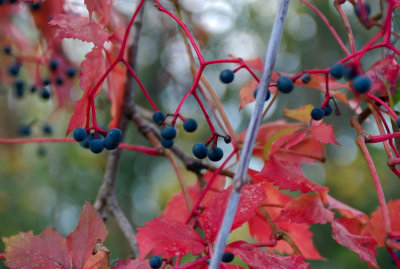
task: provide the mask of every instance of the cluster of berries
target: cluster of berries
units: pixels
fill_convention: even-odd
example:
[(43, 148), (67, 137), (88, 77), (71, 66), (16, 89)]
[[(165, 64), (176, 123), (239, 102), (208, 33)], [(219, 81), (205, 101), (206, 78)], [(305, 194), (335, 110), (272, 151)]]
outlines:
[[(172, 140), (176, 137), (177, 133), (177, 130), (172, 126), (164, 126), (161, 130), (161, 136), (162, 138), (161, 143), (164, 148), (170, 148), (174, 145), (174, 140)], [(184, 130), (188, 132), (192, 132), (196, 131), (198, 126), (197, 121), (191, 118), (189, 118), (184, 120), (183, 125)], [(152, 118), (154, 122), (160, 125), (161, 125), (165, 122), (166, 117), (163, 112), (157, 111), (153, 114)]]
[(89, 148), (92, 152), (97, 154), (103, 151), (104, 148), (111, 150), (118, 148), (119, 145), (122, 140), (123, 135), (121, 130), (117, 128), (112, 129), (108, 131), (106, 136), (103, 141), (101, 134), (96, 132), (93, 134), (87, 131), (83, 128), (76, 128), (73, 134), (73, 138), (78, 142), (80, 142), (80, 145), (85, 148)]

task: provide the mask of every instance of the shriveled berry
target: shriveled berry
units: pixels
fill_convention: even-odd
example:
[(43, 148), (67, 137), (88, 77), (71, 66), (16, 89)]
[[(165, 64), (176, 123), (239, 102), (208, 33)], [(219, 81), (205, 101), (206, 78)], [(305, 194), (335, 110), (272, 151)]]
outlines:
[(345, 73), (346, 69), (344, 65), (341, 63), (337, 63), (333, 65), (332, 65), (329, 72), (331, 76), (337, 79), (338, 79), (342, 78)]
[(301, 78), (301, 79), (304, 84), (308, 84), (311, 80), (311, 75), (308, 73), (304, 73)]
[(325, 106), (324, 109), (323, 107), (324, 113), (325, 116), (329, 116), (332, 112), (333, 110), (331, 105), (327, 105), (329, 106)]
[(281, 76), (280, 78), (279, 76), (277, 83), (277, 87), (279, 91), (286, 94), (291, 92), (293, 90), (294, 86), (293, 82), (289, 77), (285, 76)]
[(161, 129), (161, 134), (162, 138), (169, 140), (171, 140), (175, 138), (177, 134), (177, 132), (175, 128), (171, 126), (167, 126)]
[(209, 159), (214, 162), (216, 162), (222, 159), (223, 157), (223, 150), (221, 148), (217, 147), (213, 149), (212, 148), (208, 150), (208, 154), (207, 154)]
[(162, 138), (161, 143), (164, 148), (171, 148), (173, 146), (174, 142), (174, 140), (169, 140), (163, 139)]
[(324, 117), (325, 113), (324, 110), (319, 107), (314, 107), (311, 112), (311, 118), (314, 120), (320, 120)]
[(184, 121), (183, 126), (184, 130), (188, 132), (194, 132), (196, 130), (198, 126), (196, 120), (192, 119), (193, 118), (189, 118)]
[[(265, 101), (268, 101), (271, 95), (270, 91), (268, 90), (270, 89), (267, 89), (267, 93), (266, 96)], [(254, 91), (253, 95), (256, 100), (257, 93), (258, 91), (258, 89), (257, 87)]]
[(231, 142), (231, 136), (227, 135), (224, 137), (224, 141), (227, 145), (228, 144)]
[(233, 71), (229, 69), (227, 69), (223, 70), (220, 74), (220, 81), (226, 84), (231, 83), (234, 79), (234, 75)]
[(73, 137), (77, 142), (81, 142), (85, 140), (87, 137), (87, 133), (85, 129), (83, 128), (78, 128), (74, 130)]
[(151, 268), (156, 269), (160, 268), (162, 264), (162, 260), (160, 256), (152, 256), (149, 261), (149, 264)]
[(365, 93), (369, 91), (371, 87), (372, 83), (370, 78), (369, 77), (364, 75), (359, 75), (361, 76), (357, 76), (353, 81), (353, 89), (359, 93)]
[(160, 125), (164, 122), (165, 118), (164, 112), (163, 114), (161, 111), (157, 111), (153, 113), (152, 120), (156, 123)]
[(103, 141), (102, 139), (97, 138), (92, 140), (89, 143), (89, 148), (93, 153), (97, 154), (103, 151), (104, 146)]
[(192, 151), (194, 156), (199, 159), (205, 159), (203, 158), (207, 157), (208, 151), (208, 149), (206, 145), (200, 142), (198, 142), (192, 147)]
[(234, 254), (230, 252), (227, 252), (223, 254), (221, 261), (225, 263), (231, 263), (229, 262), (233, 261), (234, 257)]

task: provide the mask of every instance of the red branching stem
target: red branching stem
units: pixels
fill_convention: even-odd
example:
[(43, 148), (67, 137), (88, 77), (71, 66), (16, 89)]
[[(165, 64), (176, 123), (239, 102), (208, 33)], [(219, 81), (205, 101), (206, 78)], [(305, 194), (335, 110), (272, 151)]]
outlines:
[(388, 1), (388, 9), (386, 15), (385, 22), (382, 30), (384, 33), (384, 43), (389, 44), (390, 44), (391, 32), (392, 17), (393, 13), (394, 5), (394, 1)]
[(0, 144), (17, 144), (36, 143), (68, 143), (77, 142), (72, 138), (63, 138), (45, 137), (39, 137), (35, 138), (20, 138), (4, 139), (0, 139)]
[(197, 101), (205, 117), (210, 129), (213, 134), (216, 132), (214, 127), (203, 104), (198, 96), (196, 92), (193, 92), (193, 95), (194, 97)]
[(243, 64), (243, 66), (253, 77), (259, 84), (260, 80), (258, 76), (245, 64)]
[(92, 95), (88, 98), (90, 99), (89, 106), (91, 107), (92, 115), (92, 123), (95, 130), (96, 132), (98, 127), (97, 123), (95, 107), (94, 95), (93, 97)]
[(128, 150), (140, 152), (144, 154), (155, 156), (162, 154), (159, 148), (154, 148), (138, 145), (131, 145), (125, 144), (121, 144), (120, 143), (119, 148)]
[(316, 7), (312, 4), (306, 0), (299, 0), (302, 2), (314, 11), (322, 20), (331, 32), (334, 37), (337, 41), (342, 49), (346, 54), (346, 55), (350, 55), (350, 53), (341, 39), (334, 28), (330, 23), (329, 21), (321, 11)]
[(380, 104), (387, 109), (387, 112), (391, 114), (394, 119), (397, 120), (397, 116), (398, 117), (394, 111), (383, 101), (382, 100), (371, 93), (367, 93), (367, 96)]
[(365, 142), (368, 143), (377, 143), (392, 139), (398, 137), (400, 137), (400, 132), (396, 133), (392, 133), (381, 135), (372, 136)]
[(277, 244), (277, 239), (276, 241), (275, 237), (271, 237), (272, 239), (272, 241), (267, 242), (253, 243), (252, 245), (256, 247), (275, 247)]
[(384, 224), (385, 226), (385, 232), (387, 233), (391, 231), (391, 227), (388, 209), (386, 203), (385, 197), (384, 194), (374, 163), (366, 145), (364, 137), (363, 137), (359, 135), (356, 139), (357, 144), (358, 144), (367, 163), (376, 190), (378, 199), (380, 206)]
[(199, 208), (200, 204), (204, 198), (207, 192), (211, 187), (214, 181), (227, 164), (235, 154), (236, 154), (237, 150), (233, 150), (230, 154), (217, 170), (216, 169), (209, 181), (203, 190), (199, 198), (194, 206), (192, 211), (191, 213), (185, 222), (187, 225), (191, 219), (195, 214), (193, 210), (197, 210)]
[(165, 13), (175, 20), (181, 27), (187, 36), (194, 49), (196, 53), (198, 58), (201, 65), (204, 63), (204, 59), (197, 45), (189, 31), (184, 23), (177, 17), (168, 10), (164, 8), (158, 0), (155, 0), (156, 6), (158, 10), (164, 13)]
[(205, 61), (205, 62), (200, 65), (203, 65), (205, 68), (205, 66), (214, 64), (227, 63), (236, 63), (243, 64), (243, 63), (242, 59), (238, 58), (234, 58), (236, 59), (221, 59)]
[(350, 46), (351, 53), (355, 53), (356, 51), (355, 43), (354, 40), (354, 36), (348, 19), (340, 4), (339, 3), (335, 1), (335, 5), (344, 23), (348, 37)]
[(174, 267), (178, 266), (179, 265), (181, 260), (181, 256), (177, 256)]
[(326, 90), (325, 97), (322, 103), (321, 108), (323, 108), (329, 105), (330, 96), (329, 87), (329, 73), (325, 73), (325, 86)]
[(150, 95), (136, 74), (133, 69), (125, 59), (120, 60), (124, 63), (127, 68), (129, 72), (134, 78), (138, 84), (144, 94), (146, 98), (149, 102), (155, 111), (156, 111), (160, 110), (158, 108), (150, 96)]

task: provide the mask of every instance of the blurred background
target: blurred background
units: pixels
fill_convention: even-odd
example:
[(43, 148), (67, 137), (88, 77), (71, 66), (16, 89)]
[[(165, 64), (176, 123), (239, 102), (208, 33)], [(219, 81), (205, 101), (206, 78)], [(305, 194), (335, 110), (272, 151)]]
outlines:
[[(0, 145), (0, 236), (8, 237), (22, 231), (33, 230), (36, 235), (47, 226), (55, 227), (64, 236), (74, 230), (79, 218), (81, 208), (85, 201), (94, 201), (105, 170), (107, 151), (96, 156), (75, 143), (49, 144)], [(228, 58), (230, 54), (244, 58), (264, 57), (278, 1), (252, 0), (179, 0), (183, 19), (196, 38), (206, 59)], [(174, 21), (154, 8), (152, 1), (146, 1), (143, 26), (137, 62), (139, 76), (158, 106), (166, 113), (172, 113), (192, 82), (189, 59), (182, 38)], [(324, 122), (333, 125), (339, 146), (328, 145), (326, 163), (303, 166), (305, 173), (314, 181), (329, 187), (332, 196), (368, 214), (376, 210), (378, 203), (372, 181), (365, 162), (354, 141), (356, 132), (349, 126), (349, 118), (355, 113), (344, 104), (338, 103), (342, 116), (330, 115)], [(142, 226), (147, 221), (159, 216), (171, 196), (180, 190), (177, 180), (169, 161), (162, 157), (152, 157), (124, 150), (117, 186), (118, 201), (134, 226)], [(274, 70), (289, 73), (296, 73), (304, 69), (326, 68), (345, 56), (327, 28), (316, 14), (299, 1), (291, 1), (286, 27)], [(21, 137), (20, 125), (31, 125), (31, 137), (44, 136), (43, 125), (51, 125), (54, 137), (64, 137), (72, 109), (56, 110), (53, 100), (45, 101), (32, 94), (17, 100), (10, 94), (7, 83), (0, 82), (0, 138)], [(220, 64), (207, 67), (205, 74), (222, 100), (235, 131), (239, 133), (246, 129), (252, 109), (252, 103), (239, 112), (240, 100), (237, 92), (251, 77), (243, 70), (236, 73), (234, 82), (227, 86), (218, 81), (220, 70), (236, 67), (231, 64)], [(368, 268), (367, 263), (359, 260), (358, 256), (335, 242), (331, 236), (331, 229), (329, 225), (312, 225), (315, 245), (327, 261), (310, 261), (312, 268)], [(311, 89), (298, 87), (290, 95), (280, 96), (263, 122), (268, 122), (284, 118), (283, 108), (293, 109), (305, 104), (319, 105), (323, 99), (322, 93)], [(199, 116), (201, 112), (195, 101), (189, 98), (182, 111), (184, 116), (196, 118), (200, 126), (195, 134), (187, 134), (178, 126), (179, 135), (175, 142), (190, 154), (194, 142), (205, 141), (210, 135), (206, 124)], [(385, 154), (380, 144), (369, 146), (381, 180), (387, 200), (400, 198), (399, 192), (400, 182), (387, 167)], [(109, 233), (106, 243), (112, 254), (111, 264), (128, 256), (130, 249), (111, 217), (107, 223)], [(359, 24), (352, 5), (346, 2), (343, 6), (353, 28), (358, 49), (379, 29), (373, 28), (368, 31)], [(312, 1), (326, 16), (342, 38), (346, 41), (346, 32), (332, 1)], [(76, 40), (65, 40), (63, 45), (71, 61), (78, 65), (92, 46)], [(99, 113), (98, 120), (106, 128), (110, 120), (108, 99), (105, 90), (96, 100)], [(132, 124), (126, 136), (126, 143), (149, 145)], [(116, 7), (127, 16), (133, 13), (135, 4), (130, 0), (114, 0)], [(383, 268), (394, 268), (385, 250), (378, 248), (377, 263)], [(66, 1), (65, 8), (84, 15), (88, 15), (82, 1)], [(363, 63), (365, 71), (382, 56), (382, 51), (375, 51), (368, 54)], [(230, 240), (237, 239), (252, 240), (245, 235), (245, 225), (231, 236)], [(152, 109), (141, 92), (136, 92), (137, 103), (148, 109)], [(363, 125), (369, 133), (377, 134), (377, 127), (369, 120)], [(262, 169), (263, 162), (253, 158), (249, 167), (258, 170)], [(380, 11), (379, 1), (370, 1), (373, 16)], [(29, 18), (15, 17), (16, 22), (29, 28)], [(188, 183), (193, 183), (196, 177), (182, 169)], [(175, 13), (175, 7), (168, 1), (161, 2)], [(78, 88), (73, 94), (75, 99), (82, 94)], [(224, 152), (230, 152), (230, 147), (224, 145)], [(4, 252), (4, 245), (0, 241), (0, 252)], [(350, 99), (353, 95), (345, 91)]]

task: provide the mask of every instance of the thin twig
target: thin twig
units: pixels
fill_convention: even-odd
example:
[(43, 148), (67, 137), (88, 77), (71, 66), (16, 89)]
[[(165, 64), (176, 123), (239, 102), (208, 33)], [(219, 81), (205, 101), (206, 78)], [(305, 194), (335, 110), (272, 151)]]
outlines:
[(265, 62), (254, 109), (250, 121), (244, 144), (240, 158), (237, 171), (235, 175), (232, 191), (227, 205), (223, 221), (220, 230), (218, 234), (216, 246), (212, 258), (210, 268), (213, 269), (218, 269), (229, 233), (231, 229), (232, 224), (237, 208), (240, 196), (240, 192), (245, 183), (250, 157), (252, 153), (261, 119), (265, 99), (269, 83), (283, 31), (290, 0), (280, 0), (279, 3), (272, 31), (265, 58)]

